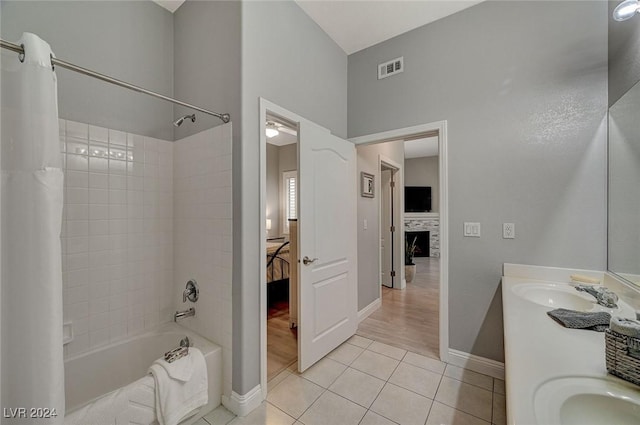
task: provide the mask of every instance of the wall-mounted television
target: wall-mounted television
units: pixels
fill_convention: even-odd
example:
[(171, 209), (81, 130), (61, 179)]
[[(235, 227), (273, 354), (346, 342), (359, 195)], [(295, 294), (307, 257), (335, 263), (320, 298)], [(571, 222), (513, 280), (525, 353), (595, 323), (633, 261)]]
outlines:
[(431, 186), (405, 186), (405, 196), (404, 200), (405, 204), (405, 212), (431, 212)]

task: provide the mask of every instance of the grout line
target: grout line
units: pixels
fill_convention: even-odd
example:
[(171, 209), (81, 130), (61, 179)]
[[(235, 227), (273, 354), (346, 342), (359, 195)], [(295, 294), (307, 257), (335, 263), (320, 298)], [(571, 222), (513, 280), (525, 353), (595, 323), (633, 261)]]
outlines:
[(487, 421), (487, 420), (476, 415), (465, 411), (456, 407), (457, 406), (452, 406), (448, 404), (443, 401), (437, 401), (440, 403), (455, 410), (465, 414), (481, 420), (487, 423), (491, 424), (492, 422), (492, 420)]
[(492, 390), (491, 392), (491, 419), (489, 422), (493, 423), (493, 415), (494, 405), (495, 407), (494, 399), (496, 395)]
[(301, 413), (299, 417), (295, 418), (297, 420), (295, 421), (300, 421), (300, 418), (317, 402), (328, 390), (323, 388), (323, 390), (317, 398)]
[[(406, 356), (408, 352), (408, 350), (386, 344), (385, 345), (405, 351), (401, 359), (396, 358), (373, 350), (370, 350), (369, 347), (374, 344), (372, 343), (366, 348), (364, 348), (365, 351), (369, 351), (376, 354), (379, 354), (391, 359), (402, 362)], [(374, 342), (380, 342), (375, 340), (374, 340)], [(345, 342), (348, 343), (348, 342), (349, 341)], [(352, 345), (354, 344), (349, 344)], [(363, 347), (358, 347), (361, 348)], [(416, 354), (418, 353), (413, 353)]]
[(436, 391), (435, 391), (431, 405), (428, 412), (427, 417), (425, 420), (425, 425), (428, 420), (434, 405), (436, 402), (436, 397), (441, 384), (444, 376), (444, 370), (443, 372), (440, 376), (440, 378), (436, 387)]
[[(290, 414), (286, 412), (274, 404), (266, 400), (265, 399), (267, 405), (268, 404), (275, 408), (287, 416), (293, 418), (295, 423), (298, 419), (294, 417)], [(234, 420), (239, 417), (237, 415), (234, 419)]]
[(309, 379), (303, 375), (304, 373), (296, 375), (314, 384), (319, 386), (324, 389), (329, 390), (329, 387), (334, 383), (344, 374), (347, 369), (349, 369), (349, 366), (343, 364), (332, 359), (328, 359), (334, 361), (339, 364), (346, 367), (345, 368), (333, 381), (332, 380), (326, 388), (319, 384)]

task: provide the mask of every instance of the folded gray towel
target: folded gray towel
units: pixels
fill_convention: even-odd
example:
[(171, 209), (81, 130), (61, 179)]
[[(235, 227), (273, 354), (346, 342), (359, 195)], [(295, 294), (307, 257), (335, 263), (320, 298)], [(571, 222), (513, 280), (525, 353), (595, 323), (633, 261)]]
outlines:
[(594, 330), (598, 332), (602, 332), (609, 327), (611, 316), (609, 313), (603, 312), (582, 312), (565, 309), (556, 309), (546, 313), (550, 316), (550, 317), (565, 327), (570, 328), (579, 329)]
[(612, 330), (620, 334), (629, 336), (635, 338), (640, 339), (640, 321), (636, 320), (623, 318), (619, 317), (612, 317), (610, 324), (611, 330)]

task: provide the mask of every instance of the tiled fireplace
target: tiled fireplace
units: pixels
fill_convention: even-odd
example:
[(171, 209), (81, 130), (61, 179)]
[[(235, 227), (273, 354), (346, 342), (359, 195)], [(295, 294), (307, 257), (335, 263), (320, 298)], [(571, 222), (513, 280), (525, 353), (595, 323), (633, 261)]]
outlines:
[[(405, 216), (405, 234), (411, 236), (411, 232), (428, 232), (429, 236), (429, 254), (422, 256), (440, 257), (440, 237), (439, 214), (435, 213), (419, 214), (411, 214), (407, 213)], [(411, 242), (412, 238), (407, 240)]]

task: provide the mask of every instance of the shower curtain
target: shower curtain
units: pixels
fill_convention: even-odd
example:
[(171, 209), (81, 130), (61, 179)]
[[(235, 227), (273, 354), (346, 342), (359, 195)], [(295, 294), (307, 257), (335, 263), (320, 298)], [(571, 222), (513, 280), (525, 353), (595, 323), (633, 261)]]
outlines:
[(51, 66), (49, 45), (34, 34), (25, 33), (18, 43), (25, 46), (24, 62), (20, 62), (15, 53), (2, 55), (1, 97), (2, 101), (1, 146), (2, 190), (0, 199), (1, 209), (1, 252), (2, 300), (1, 359), (3, 424), (62, 424), (64, 420), (64, 374), (62, 334), (63, 319), (61, 242), (60, 238), (63, 202), (63, 174), (59, 140), (57, 98), (57, 80)]

